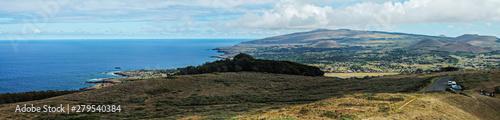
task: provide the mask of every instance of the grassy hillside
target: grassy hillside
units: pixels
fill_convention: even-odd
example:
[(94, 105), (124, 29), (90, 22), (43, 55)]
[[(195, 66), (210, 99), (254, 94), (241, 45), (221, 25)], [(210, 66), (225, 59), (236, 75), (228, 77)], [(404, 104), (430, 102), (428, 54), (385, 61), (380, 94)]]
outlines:
[[(488, 92), (493, 92), (495, 87), (499, 86), (500, 78), (500, 70), (490, 70), (488, 71), (471, 71), (451, 72), (439, 73), (438, 76), (454, 76), (453, 80), (457, 81), (461, 85), (467, 90), (463, 91), (458, 91), (464, 94), (459, 94), (447, 92), (419, 93), (383, 93), (373, 94), (369, 93), (346, 95), (327, 99), (303, 105), (290, 106), (274, 110), (265, 111), (255, 114), (243, 116), (239, 116), (236, 118), (249, 119), (476, 119), (495, 120), (500, 119), (500, 98), (481, 95), (478, 91), (482, 89)], [(494, 84), (490, 84), (493, 80)], [(392, 77), (399, 77), (397, 76), (389, 76)]]
[[(494, 112), (483, 113), (474, 111), (478, 109), (498, 111), (498, 98), (491, 98), (479, 95), (474, 90), (466, 91), (473, 98), (451, 93), (415, 93), (429, 84), (433, 78), (441, 76), (455, 76), (462, 75), (461, 80), (476, 77), (477, 75), (491, 77), (491, 80), (473, 81), (467, 81), (463, 83), (472, 83), (465, 87), (472, 88), (494, 89), (494, 85), (477, 86), (492, 80), (499, 84), (500, 70), (490, 70), (488, 71), (471, 71), (449, 72), (427, 74), (397, 75), (366, 79), (345, 79), (278, 74), (243, 72), (218, 73), (191, 75), (186, 75), (164, 78), (158, 78), (131, 82), (95, 90), (87, 91), (41, 100), (0, 105), (0, 119), (72, 119), (85, 117), (90, 118), (115, 119), (150, 119), (154, 118), (169, 119), (191, 118), (196, 119), (237, 118), (246, 118), (250, 119), (257, 118), (294, 118), (298, 119), (319, 118), (395, 118), (418, 117), (423, 119), (430, 118), (469, 118), (473, 119), (480, 118), (498, 118), (499, 114)], [(37, 106), (66, 104), (77, 105), (82, 104), (93, 105), (121, 105), (123, 111), (118, 113), (14, 113), (15, 106), (24, 104), (33, 104)], [(399, 111), (399, 107), (413, 98), (417, 99)], [(420, 114), (416, 114), (421, 110), (434, 110), (439, 114), (432, 114), (432, 111)], [(462, 103), (463, 99), (468, 101), (462, 106), (452, 106)], [(460, 111), (445, 111), (453, 108)], [(483, 108), (488, 105), (494, 107)], [(468, 110), (467, 106), (474, 106)]]
[[(274, 109), (286, 106), (313, 102), (319, 100), (341, 95), (358, 93), (405, 92), (417, 91), (420, 88), (428, 84), (430, 80), (426, 78), (395, 78), (390, 80), (382, 79), (363, 80), (359, 79), (346, 80), (334, 78), (300, 76), (292, 75), (239, 72), (235, 73), (223, 73), (192, 75), (153, 79), (138, 81), (117, 85), (96, 90), (82, 92), (36, 101), (0, 105), (0, 119), (7, 118), (45, 118), (56, 119), (71, 118), (76, 116), (93, 115), (98, 115), (104, 118), (126, 118), (137, 119), (160, 118), (182, 118), (190, 116), (200, 116), (200, 118), (229, 117), (245, 114), (256, 109)], [(36, 104), (34, 106), (66, 104), (107, 104), (122, 105), (124, 110), (120, 113), (93, 113), (81, 114), (51, 113), (13, 113), (16, 104)]]
[(500, 112), (497, 111), (500, 109), (500, 99), (476, 94), (470, 97), (466, 97), (459, 94), (453, 94), (445, 92), (440, 93), (397, 94), (389, 94), (385, 93), (377, 94), (356, 94), (327, 99), (308, 104), (281, 108), (281, 109), (267, 111), (256, 114), (244, 116), (239, 116), (236, 118), (249, 119), (469, 119), (492, 119), (490, 120), (500, 119)]

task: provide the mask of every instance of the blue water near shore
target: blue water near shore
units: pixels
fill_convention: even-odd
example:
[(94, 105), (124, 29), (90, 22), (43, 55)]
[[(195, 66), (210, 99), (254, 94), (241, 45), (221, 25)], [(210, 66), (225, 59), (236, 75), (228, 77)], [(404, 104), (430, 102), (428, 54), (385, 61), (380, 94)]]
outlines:
[[(246, 40), (242, 39), (180, 39), (158, 40), (154, 40), (34, 40), (12, 41), (0, 41), (0, 93), (9, 93), (48, 90), (72, 90), (91, 86), (94, 84), (81, 84), (86, 81), (107, 78), (119, 77), (111, 74), (105, 74), (105, 72), (144, 69), (165, 69), (183, 67), (191, 65), (198, 65), (218, 59), (210, 57), (222, 54), (212, 50), (217, 47), (232, 46)], [(121, 70), (116, 70), (115, 67), (121, 67)]]

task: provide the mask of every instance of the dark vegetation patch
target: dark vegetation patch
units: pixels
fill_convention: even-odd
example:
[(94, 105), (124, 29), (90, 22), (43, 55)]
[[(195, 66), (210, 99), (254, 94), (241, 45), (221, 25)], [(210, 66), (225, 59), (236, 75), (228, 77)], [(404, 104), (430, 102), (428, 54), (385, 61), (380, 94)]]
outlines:
[(230, 59), (220, 60), (212, 62), (208, 62), (202, 65), (196, 67), (192, 66), (189, 66), (185, 68), (179, 68), (179, 74), (186, 75), (198, 74), (220, 72), (238, 72), (242, 71), (263, 72), (267, 73), (290, 74), (294, 75), (317, 76), (323, 76), (325, 73), (318, 68), (288, 61), (279, 61), (269, 60), (255, 59), (250, 55), (243, 53), (239, 53), (241, 54), (236, 55), (233, 60)]
[(177, 79), (177, 77), (173, 76), (168, 76), (164, 78), (171, 79)]
[(79, 90), (72, 90), (58, 91), (49, 90), (45, 91), (37, 91), (18, 93), (8, 93), (0, 94), (0, 104), (11, 103), (22, 102), (27, 101), (38, 100), (52, 97), (69, 94), (80, 92)]

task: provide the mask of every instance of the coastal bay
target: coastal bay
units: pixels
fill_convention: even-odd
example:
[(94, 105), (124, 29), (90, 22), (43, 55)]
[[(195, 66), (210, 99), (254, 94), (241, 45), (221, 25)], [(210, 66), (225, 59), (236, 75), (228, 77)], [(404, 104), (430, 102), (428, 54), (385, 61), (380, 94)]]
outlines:
[[(216, 60), (219, 58), (210, 57), (220, 55), (213, 48), (224, 46), (231, 46), (246, 40), (244, 39), (189, 39), (185, 40), (173, 39), (115, 39), (111, 40), (34, 40), (12, 41), (0, 41), (0, 83), (0, 93), (11, 93), (48, 90), (74, 90), (82, 88), (94, 86), (96, 84), (84, 84), (85, 81), (92, 81), (113, 78), (119, 78), (120, 76), (109, 74), (117, 71), (121, 71), (147, 69), (166, 69), (197, 65)], [(121, 69), (115, 69), (115, 67), (121, 67)]]

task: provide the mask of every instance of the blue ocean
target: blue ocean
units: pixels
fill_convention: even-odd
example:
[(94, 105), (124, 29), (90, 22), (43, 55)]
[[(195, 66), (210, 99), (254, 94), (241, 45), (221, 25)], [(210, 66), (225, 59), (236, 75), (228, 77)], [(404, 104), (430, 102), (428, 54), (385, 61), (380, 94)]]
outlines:
[[(133, 40), (24, 40), (12, 41), (6, 40), (0, 41), (0, 93), (11, 93), (46, 90), (73, 90), (91, 86), (94, 84), (84, 84), (85, 81), (119, 77), (111, 74), (114, 71), (134, 70), (143, 69), (166, 69), (183, 67), (191, 65), (198, 65), (219, 59), (210, 56), (216, 56), (221, 54), (212, 49), (219, 47), (232, 46), (236, 44), (248, 40), (244, 39), (169, 39), (165, 40), (155, 39), (135, 39)], [(121, 69), (115, 69), (115, 67), (121, 67)]]

